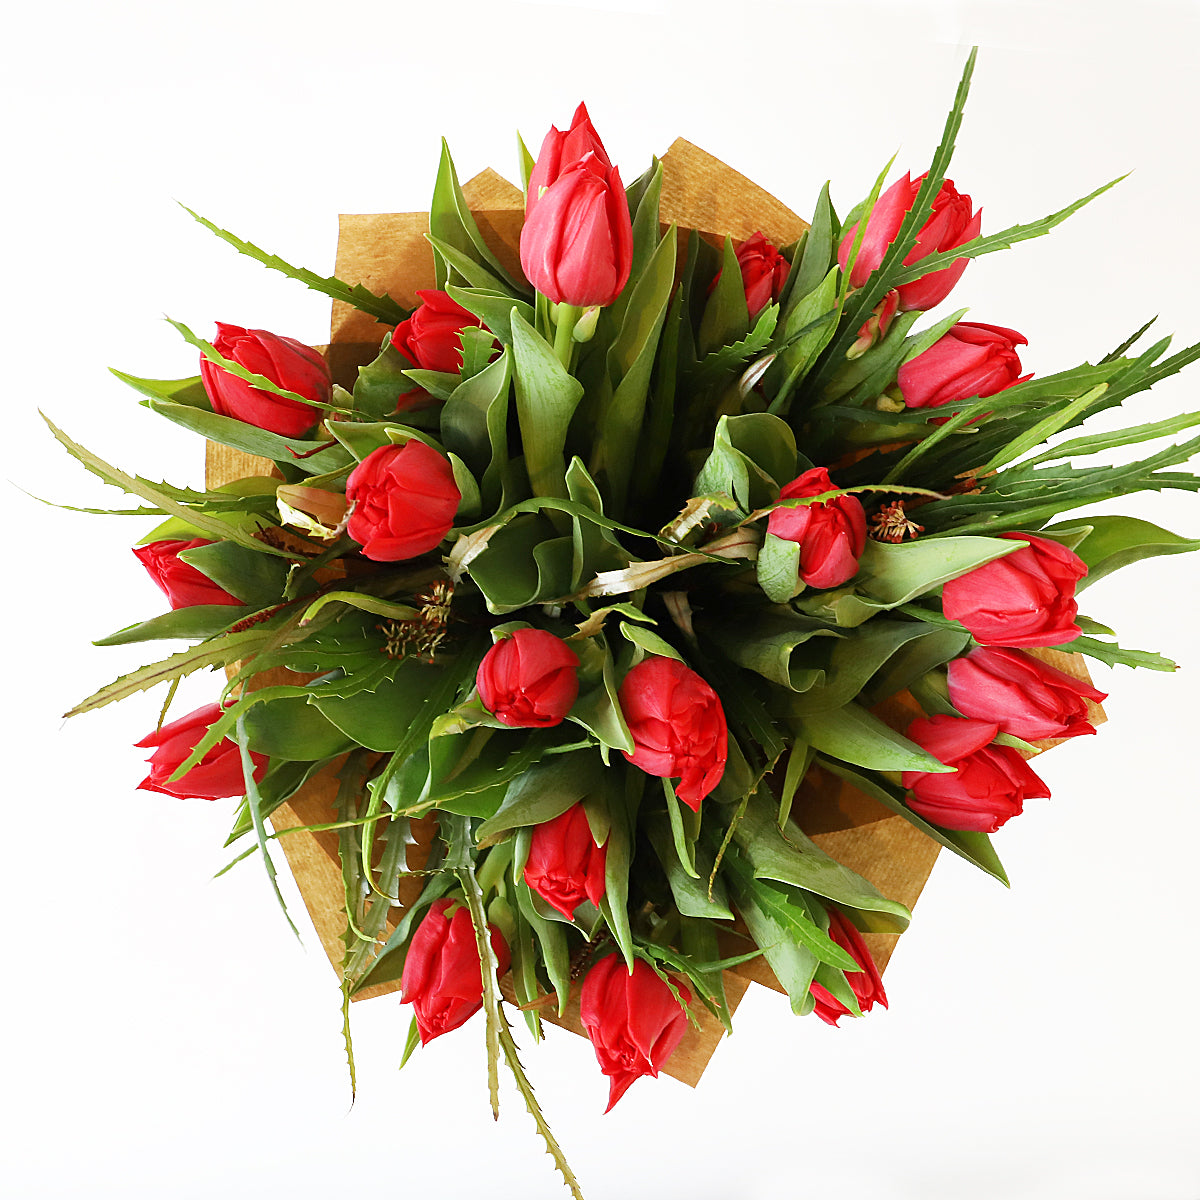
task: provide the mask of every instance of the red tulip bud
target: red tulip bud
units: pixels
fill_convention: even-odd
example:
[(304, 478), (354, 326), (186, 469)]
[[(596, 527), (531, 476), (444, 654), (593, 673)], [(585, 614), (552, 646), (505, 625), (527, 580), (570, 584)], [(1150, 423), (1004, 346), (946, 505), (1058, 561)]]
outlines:
[[(330, 373), (323, 357), (310, 347), (292, 339), (267, 332), (217, 323), (218, 333), (212, 344), (218, 353), (250, 372), (262, 376), (278, 386), (319, 403), (327, 403), (331, 394)], [(287, 437), (298, 438), (309, 432), (322, 416), (321, 409), (255, 387), (203, 357), (200, 364), (201, 378), (214, 412)]]
[[(591, 968), (584, 980), (580, 998), (580, 1015), (603, 1073), (610, 1078), (609, 1111), (637, 1078), (648, 1074), (656, 1077), (686, 1032), (687, 1013), (666, 982), (642, 959), (635, 959), (631, 975), (620, 955), (608, 955)], [(685, 1003), (691, 1000), (690, 990), (676, 979), (672, 982)]]
[[(861, 287), (880, 264), (914, 203), (925, 176), (912, 181), (907, 173), (880, 196), (871, 213), (851, 274), (852, 287)], [(934, 253), (948, 251), (977, 237), (981, 228), (981, 211), (971, 214), (971, 198), (957, 192), (952, 181), (944, 180), (935, 199), (930, 217), (918, 234), (916, 243), (903, 262), (911, 265)], [(968, 259), (962, 258), (941, 269), (899, 287), (899, 307), (904, 310), (926, 310), (941, 302), (950, 293), (965, 269)], [(839, 247), (838, 259), (843, 271), (847, 266), (850, 252), (858, 227), (857, 223), (847, 231)]]
[(912, 722), (905, 735), (946, 765), (956, 768), (953, 773), (903, 772), (903, 786), (911, 790), (908, 807), (932, 823), (948, 829), (994, 832), (1012, 817), (1022, 813), (1025, 798), (1049, 798), (1049, 790), (1014, 748), (991, 744), (999, 731), (998, 724), (940, 714)]
[[(483, 983), (477, 939), (468, 909), (449, 899), (440, 899), (432, 905), (414, 934), (405, 959), (401, 982), (401, 1003), (412, 1003), (422, 1044), (461, 1026), (482, 1007)], [(509, 947), (500, 932), (489, 924), (491, 945), (498, 961), (499, 976), (508, 970), (511, 960)]]
[(583, 804), (576, 804), (556, 818), (533, 827), (524, 873), (526, 884), (570, 920), (576, 907), (586, 899), (598, 906), (605, 892), (606, 847), (596, 845)]

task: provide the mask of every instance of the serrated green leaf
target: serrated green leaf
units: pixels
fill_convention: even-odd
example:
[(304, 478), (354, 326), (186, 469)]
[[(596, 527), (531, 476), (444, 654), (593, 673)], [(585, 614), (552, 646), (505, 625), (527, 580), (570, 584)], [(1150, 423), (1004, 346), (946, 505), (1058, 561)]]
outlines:
[(303, 268), (297, 268), (222, 229), (185, 206), (180, 205), (197, 221), (241, 253), (290, 278), (298, 280), (311, 289), (347, 304), (370, 315), (383, 324), (395, 325), (408, 318), (410, 312), (387, 296), (375, 294), (360, 284), (349, 285), (333, 277), (321, 277)]

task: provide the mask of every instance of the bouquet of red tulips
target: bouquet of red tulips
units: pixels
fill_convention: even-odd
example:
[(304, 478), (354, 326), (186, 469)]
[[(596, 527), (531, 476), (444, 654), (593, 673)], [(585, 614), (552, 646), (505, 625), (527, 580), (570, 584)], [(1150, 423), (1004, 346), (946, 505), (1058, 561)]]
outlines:
[(1200, 546), (1139, 519), (1062, 514), (1136, 490), (1200, 487), (1181, 467), (1200, 447), (1199, 437), (1105, 466), (1091, 458), (1200, 425), (1200, 413), (1061, 438), (1200, 356), (1200, 348), (1131, 350), (1136, 337), (1093, 362), (1038, 378), (1022, 373), (1018, 332), (951, 313), (921, 320), (954, 292), (973, 258), (1046, 232), (1097, 194), (1031, 224), (983, 235), (981, 211), (945, 177), (970, 78), (970, 62), (929, 171), (884, 185), (840, 219), (825, 187), (801, 236), (790, 244), (661, 224), (662, 162), (626, 187), (583, 107), (524, 161), (519, 256), (475, 214), (444, 154), (427, 224), (434, 280), (413, 309), (364, 283), (313, 275), (211, 226), (230, 244), (380, 323), (369, 360), (335, 380), (321, 352), (282, 336), (220, 324), (211, 343), (177, 326), (201, 355), (199, 376), (170, 382), (123, 376), (159, 414), (259, 463), (241, 478), (200, 491), (149, 482), (102, 461), (55, 430), (75, 458), (164, 518), (134, 552), (168, 597), (171, 610), (102, 639), (102, 644), (182, 638), (188, 646), (99, 690), (77, 713), (204, 668), (226, 667), (229, 686), (204, 709), (168, 720), (138, 744), (152, 750), (146, 788), (178, 797), (239, 798), (230, 841), (246, 838), (273, 877), (267, 820), (324, 777), (341, 888), (340, 971), (345, 999), (397, 983), (414, 1014), (408, 1052), (483, 1012), (491, 1077), (506, 1060), (569, 1186), (577, 1189), (518, 1061), (504, 1006), (511, 1002), (534, 1031), (575, 1004), (615, 1103), (638, 1077), (658, 1074), (696, 1021), (731, 1023), (727, 970), (764, 961), (795, 1010), (833, 1023), (887, 1002), (868, 939), (904, 929), (909, 910), (808, 835), (818, 784), (840, 786), (1002, 880), (990, 835), (1048, 790), (1026, 761), (1046, 741), (1093, 733), (1102, 698), (1070, 655), (1167, 671), (1168, 659), (1118, 644), (1111, 630), (1079, 613), (1077, 593), (1118, 566)]

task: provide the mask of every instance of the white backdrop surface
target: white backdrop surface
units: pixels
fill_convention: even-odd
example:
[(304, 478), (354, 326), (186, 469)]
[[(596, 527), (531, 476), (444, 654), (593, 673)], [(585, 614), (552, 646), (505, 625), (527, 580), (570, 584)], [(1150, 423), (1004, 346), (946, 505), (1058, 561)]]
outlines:
[[(105, 368), (169, 379), (194, 372), (194, 354), (160, 318), (164, 311), (205, 335), (217, 318), (320, 343), (327, 337), (328, 303), (216, 242), (174, 200), (301, 265), (331, 271), (338, 212), (424, 210), (444, 134), (465, 179), (488, 164), (515, 178), (515, 128), (534, 146), (583, 99), (627, 179), (681, 134), (748, 175), (804, 215), (827, 177), (844, 213), (897, 149), (897, 172), (925, 169), (970, 44), (982, 50), (951, 177), (984, 208), (985, 233), (1045, 214), (1127, 170), (1129, 179), (1050, 236), (970, 265), (954, 297), (976, 320), (1014, 327), (1029, 337), (1025, 369), (1045, 374), (1106, 353), (1151, 315), (1183, 345), (1199, 339), (1196, 143), (1200, 9), (1196, 4), (864, 3), (492, 2), (431, 6), (211, 0), (206, 6), (66, 2), (20, 15), (3, 51), (8, 181), (2, 192), (8, 392), (4, 466), (7, 848), (0, 884), (6, 929), (0, 1194), (26, 1200), (433, 1194), (508, 1197), (565, 1196), (511, 1087), (496, 1126), (487, 1110), (481, 1018), (397, 1068), (408, 1017), (392, 997), (355, 1006), (359, 1098), (351, 1108), (334, 978), (306, 921), (303, 946), (292, 938), (253, 862), (214, 882), (233, 803), (182, 802), (134, 789), (144, 770), (132, 743), (155, 723), (158, 693), (63, 723), (57, 714), (154, 648), (93, 649), (89, 640), (160, 609), (158, 594), (127, 550), (145, 525), (47, 508), (25, 492), (70, 504), (120, 507), (124, 500), (65, 458), (37, 418), (39, 407), (77, 439), (128, 470), (195, 486), (203, 477), (198, 442), (150, 413)], [(1196, 1083), (1197, 692), (1200, 687), (1196, 560), (1172, 557), (1102, 581), (1083, 607), (1134, 645), (1177, 657), (1177, 675), (1096, 667), (1110, 723), (1038, 762), (1053, 793), (996, 836), (1012, 892), (944, 854), (885, 978), (892, 1008), (836, 1029), (790, 1016), (784, 997), (754, 989), (699, 1088), (645, 1080), (604, 1118), (605, 1087), (586, 1042), (554, 1031), (524, 1062), (588, 1198), (838, 1197), (842, 1200), (1197, 1200)], [(1111, 506), (1198, 537), (1200, 502), (1172, 493)], [(1137, 399), (1129, 423), (1196, 407), (1200, 367)], [(178, 712), (210, 699), (217, 680), (189, 680)]]

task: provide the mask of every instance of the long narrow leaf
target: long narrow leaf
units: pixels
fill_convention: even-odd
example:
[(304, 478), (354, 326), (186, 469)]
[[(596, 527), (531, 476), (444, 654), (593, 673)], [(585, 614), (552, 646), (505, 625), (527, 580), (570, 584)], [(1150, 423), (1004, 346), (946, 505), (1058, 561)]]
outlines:
[(181, 205), (193, 218), (239, 252), (266, 266), (302, 283), (311, 289), (348, 304), (370, 315), (383, 324), (397, 325), (411, 315), (409, 311), (386, 295), (375, 294), (360, 284), (349, 285), (334, 277), (322, 277), (304, 268), (298, 268), (221, 228), (195, 212), (185, 205)]

